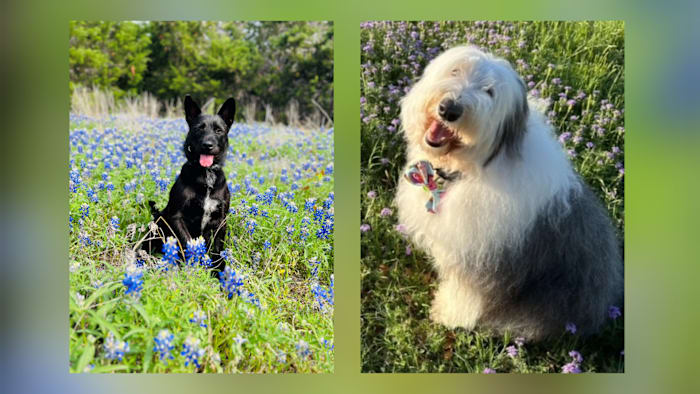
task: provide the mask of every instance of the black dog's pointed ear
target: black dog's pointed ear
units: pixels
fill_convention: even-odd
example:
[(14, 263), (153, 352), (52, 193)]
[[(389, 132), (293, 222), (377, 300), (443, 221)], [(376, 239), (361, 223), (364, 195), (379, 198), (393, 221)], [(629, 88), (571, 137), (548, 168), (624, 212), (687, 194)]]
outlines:
[(229, 129), (233, 122), (235, 114), (235, 100), (232, 98), (228, 98), (222, 106), (218, 112), (218, 114), (224, 121)]
[(185, 114), (187, 123), (189, 124), (197, 118), (201, 114), (201, 110), (197, 103), (192, 99), (190, 95), (185, 96), (184, 104)]

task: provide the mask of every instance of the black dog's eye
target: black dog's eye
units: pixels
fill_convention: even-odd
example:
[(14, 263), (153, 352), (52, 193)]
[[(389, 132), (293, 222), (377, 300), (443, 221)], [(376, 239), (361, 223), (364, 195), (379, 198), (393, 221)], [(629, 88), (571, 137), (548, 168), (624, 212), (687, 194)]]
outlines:
[(222, 134), (223, 132), (224, 131), (220, 128), (216, 128), (215, 131), (217, 134)]

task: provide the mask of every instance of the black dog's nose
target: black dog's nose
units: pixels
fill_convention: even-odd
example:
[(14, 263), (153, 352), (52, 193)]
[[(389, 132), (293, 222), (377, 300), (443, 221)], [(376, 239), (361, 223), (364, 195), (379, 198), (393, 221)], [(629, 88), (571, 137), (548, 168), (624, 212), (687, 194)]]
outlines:
[(214, 143), (210, 141), (203, 141), (202, 144), (203, 148), (210, 151), (214, 146)]
[(445, 99), (440, 102), (438, 109), (438, 112), (441, 118), (447, 121), (451, 122), (456, 120), (462, 115), (463, 109), (461, 105), (457, 104), (454, 100), (450, 99)]

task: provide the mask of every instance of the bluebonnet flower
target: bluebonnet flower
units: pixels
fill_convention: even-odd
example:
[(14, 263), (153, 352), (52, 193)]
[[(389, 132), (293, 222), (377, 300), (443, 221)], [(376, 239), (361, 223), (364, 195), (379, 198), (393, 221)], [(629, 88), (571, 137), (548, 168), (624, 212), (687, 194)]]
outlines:
[(304, 227), (306, 226), (300, 228), (300, 239), (302, 242), (307, 240), (305, 239), (307, 239), (309, 235), (309, 231), (308, 227)]
[(577, 328), (575, 324), (570, 322), (568, 322), (567, 324), (566, 322), (565, 329), (566, 331), (572, 333), (570, 334), (574, 334), (577, 332)]
[(83, 218), (84, 220), (84, 218), (89, 216), (89, 205), (85, 203), (84, 203), (80, 205), (81, 218)]
[(114, 231), (119, 230), (120, 221), (118, 217), (114, 216), (110, 219), (110, 226)]
[(333, 204), (334, 200), (333, 193), (331, 193), (328, 198), (325, 199), (323, 203), (323, 208), (327, 210), (329, 210)]
[(276, 353), (276, 361), (281, 364), (285, 364), (286, 362), (287, 355), (284, 351), (280, 350), (279, 349)]
[(494, 374), (497, 372), (494, 369), (486, 367), (483, 371), (484, 374)]
[(192, 316), (189, 320), (189, 322), (197, 324), (201, 327), (206, 328), (207, 326), (208, 325), (204, 322), (207, 320), (207, 316), (205, 312), (200, 309), (199, 309), (194, 312)]
[(207, 250), (206, 249), (205, 241), (203, 237), (199, 236), (198, 238), (192, 239), (187, 242), (187, 246), (185, 251), (185, 255), (186, 261), (189, 266), (196, 266), (201, 265), (204, 261), (205, 255)]
[(360, 231), (363, 232), (363, 233), (368, 231), (372, 229), (371, 228), (370, 225), (365, 223), (360, 226)]
[(69, 174), (69, 178), (71, 182), (73, 182), (76, 186), (77, 187), (81, 184), (82, 180), (80, 174), (78, 170), (72, 169)]
[(111, 331), (108, 336), (105, 340), (103, 345), (103, 349), (105, 353), (104, 358), (111, 360), (117, 359), (121, 362), (125, 354), (129, 351), (129, 347), (128, 342), (120, 341), (115, 338), (113, 333)]
[(140, 298), (143, 284), (143, 273), (142, 269), (138, 267), (135, 263), (132, 263), (127, 266), (122, 283), (126, 288), (125, 294), (130, 295), (137, 300)]
[(301, 339), (297, 342), (296, 346), (296, 350), (298, 357), (303, 359), (306, 358), (311, 355), (311, 351), (308, 342), (305, 341)]
[(175, 237), (169, 236), (163, 245), (162, 250), (163, 254), (161, 267), (166, 271), (172, 266), (174, 267), (178, 265), (179, 253), (179, 248)]
[(323, 222), (323, 223), (319, 229), (317, 230), (316, 235), (318, 239), (328, 239), (331, 234), (332, 234), (334, 225), (334, 221), (332, 219), (328, 219)]
[(97, 194), (94, 190), (94, 189), (90, 187), (86, 189), (86, 194), (88, 198), (91, 202), (96, 203), (99, 201)]
[(268, 240), (266, 240), (263, 245), (263, 248), (266, 250), (270, 249), (271, 245), (270, 241)]
[(323, 208), (319, 206), (313, 208), (313, 217), (315, 222), (319, 222), (324, 219), (325, 213), (325, 212)]
[(224, 271), (220, 273), (220, 282), (223, 289), (229, 299), (231, 299), (234, 294), (240, 295), (242, 290), (244, 277), (232, 269), (230, 265), (227, 265), (224, 270)]
[(383, 217), (391, 216), (393, 213), (393, 212), (390, 208), (386, 207), (382, 209), (380, 213), (380, 216)]
[(320, 264), (320, 263), (317, 258), (314, 257), (308, 260), (311, 266), (311, 275), (312, 277), (317, 279), (318, 277), (318, 272)]
[(87, 246), (92, 245), (92, 242), (90, 238), (87, 234), (87, 232), (83, 230), (84, 231), (80, 231), (79, 236), (79, 240), (81, 245), (83, 246)]
[(259, 209), (257, 204), (254, 203), (249, 207), (248, 212), (249, 214), (253, 216), (257, 216), (258, 212), (259, 214)]
[(159, 331), (158, 335), (154, 339), (155, 345), (153, 351), (157, 353), (161, 361), (168, 362), (164, 360), (171, 359), (175, 359), (171, 352), (174, 348), (173, 342), (174, 336), (168, 329), (164, 329)]
[(247, 231), (250, 235), (253, 235), (257, 226), (257, 222), (255, 221), (256, 220), (251, 218), (245, 221), (245, 227)]
[(312, 212), (315, 206), (316, 200), (316, 198), (308, 198), (305, 202), (304, 206), (304, 210), (311, 212)]
[(185, 356), (185, 367), (192, 363), (198, 368), (202, 367), (199, 362), (204, 355), (206, 351), (200, 347), (200, 340), (191, 336), (188, 336), (183, 344), (183, 349), (181, 355)]

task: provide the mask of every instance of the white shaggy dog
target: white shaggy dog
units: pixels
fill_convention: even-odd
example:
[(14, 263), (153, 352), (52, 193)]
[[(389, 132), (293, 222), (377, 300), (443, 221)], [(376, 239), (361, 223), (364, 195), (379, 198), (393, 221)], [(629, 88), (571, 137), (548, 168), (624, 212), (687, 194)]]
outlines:
[(429, 161), (446, 181), (434, 214), (424, 208), (429, 196), (425, 190), (403, 179), (399, 183), (396, 199), (400, 220), (415, 243), (433, 257), (440, 283), (431, 310), (431, 319), (450, 327), (472, 328), (476, 325), (512, 333), (536, 340), (563, 333), (566, 324), (573, 322), (583, 334), (594, 333), (604, 321), (609, 307), (621, 301), (623, 282), (620, 249), (615, 232), (605, 209), (575, 172), (543, 116), (528, 103), (525, 86), (508, 62), (471, 47), (457, 47), (444, 52), (427, 66), (422, 77), (402, 101), (401, 115), (407, 147), (407, 172), (418, 161)]

